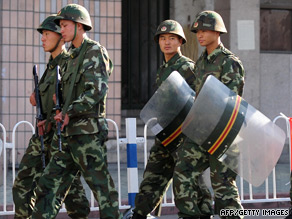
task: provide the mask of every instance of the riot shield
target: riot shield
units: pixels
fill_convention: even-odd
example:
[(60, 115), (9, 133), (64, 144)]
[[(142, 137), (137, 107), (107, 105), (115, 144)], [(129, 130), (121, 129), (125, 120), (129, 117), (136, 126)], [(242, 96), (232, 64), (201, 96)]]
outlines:
[(195, 93), (189, 86), (180, 74), (176, 70), (169, 75), (169, 76), (161, 85), (147, 103), (141, 111), (140, 114), (141, 119), (146, 123), (153, 118), (157, 118), (148, 125), (151, 130), (161, 142), (168, 150), (179, 142), (176, 142), (182, 134), (181, 131), (182, 124), (184, 120), (192, 106), (194, 102), (195, 97)]
[(285, 141), (285, 133), (268, 118), (249, 104), (242, 98), (236, 94), (213, 76), (208, 76), (197, 98), (183, 124), (182, 132), (196, 143), (200, 145), (213, 156), (222, 162), (249, 182), (255, 186), (261, 185), (271, 172), (275, 166), (281, 154)]

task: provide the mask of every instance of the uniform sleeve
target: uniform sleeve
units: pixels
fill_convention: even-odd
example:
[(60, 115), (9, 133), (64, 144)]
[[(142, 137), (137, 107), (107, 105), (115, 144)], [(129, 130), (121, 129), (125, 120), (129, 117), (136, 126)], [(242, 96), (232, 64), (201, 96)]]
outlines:
[(245, 72), (241, 62), (237, 59), (234, 57), (229, 57), (225, 59), (222, 66), (223, 69), (222, 70), (221, 82), (225, 84), (226, 86), (237, 94), (241, 96), (242, 96), (243, 92), (244, 80)]
[(88, 50), (83, 62), (83, 65), (81, 71), (81, 76), (84, 82), (84, 88), (80, 95), (72, 103), (69, 107), (67, 113), (69, 117), (78, 114), (89, 112), (96, 111), (95, 109), (100, 101), (103, 101), (107, 93), (108, 89), (108, 78), (112, 71), (112, 63), (109, 57), (105, 48), (101, 47), (95, 44), (90, 50)]
[(191, 88), (195, 91), (195, 80), (196, 76), (195, 78), (194, 68), (195, 64), (191, 62), (186, 62), (186, 63), (182, 65), (179, 71), (179, 73), (180, 71), (185, 80)]

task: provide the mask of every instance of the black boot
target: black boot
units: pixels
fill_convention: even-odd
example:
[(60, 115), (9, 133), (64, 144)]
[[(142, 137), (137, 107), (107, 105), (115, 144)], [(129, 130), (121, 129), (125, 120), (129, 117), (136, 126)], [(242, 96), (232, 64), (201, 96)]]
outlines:
[(123, 215), (123, 219), (131, 219), (133, 216), (133, 212), (134, 214), (133, 209), (134, 208), (129, 208), (131, 209), (126, 210)]
[(292, 207), (290, 207), (289, 211), (289, 215), (286, 217), (284, 218), (287, 219), (292, 219)]
[(200, 216), (200, 219), (212, 219), (214, 217), (211, 215), (208, 215), (204, 216)]
[(198, 217), (194, 216), (192, 217), (183, 217), (178, 219), (200, 219), (199, 215)]
[(147, 216), (143, 216), (135, 212), (134, 213), (131, 219), (147, 219)]

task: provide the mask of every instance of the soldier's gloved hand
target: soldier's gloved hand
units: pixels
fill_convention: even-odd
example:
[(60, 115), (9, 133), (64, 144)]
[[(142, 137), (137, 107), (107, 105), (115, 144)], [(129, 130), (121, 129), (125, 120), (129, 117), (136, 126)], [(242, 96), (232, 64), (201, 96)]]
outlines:
[(30, 97), (30, 102), (32, 106), (36, 106), (35, 92), (33, 92)]

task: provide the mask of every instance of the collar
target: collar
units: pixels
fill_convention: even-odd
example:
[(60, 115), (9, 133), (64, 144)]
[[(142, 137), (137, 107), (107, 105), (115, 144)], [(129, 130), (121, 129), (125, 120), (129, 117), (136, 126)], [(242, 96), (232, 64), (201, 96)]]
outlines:
[(207, 51), (205, 48), (204, 54), (205, 60), (206, 58), (208, 62), (213, 63), (213, 62), (222, 51), (223, 49), (224, 51), (224, 47), (222, 43), (220, 43), (217, 48), (213, 50), (211, 54), (209, 54), (208, 56)]
[(80, 52), (82, 47), (83, 47), (85, 40), (86, 42), (88, 38), (86, 37), (88, 36), (84, 37), (82, 43), (80, 47), (76, 48), (75, 48), (73, 44), (71, 42), (71, 45), (69, 49), (70, 55), (71, 58), (73, 59), (78, 56)]
[(51, 55), (48, 63), (48, 66), (50, 70), (54, 69), (59, 62), (62, 56), (66, 53), (66, 49), (63, 49), (59, 55), (53, 59)]
[(167, 62), (166, 63), (164, 59), (163, 63), (163, 67), (168, 67), (170, 65), (174, 64), (182, 55), (182, 54), (180, 51), (178, 52)]

